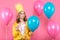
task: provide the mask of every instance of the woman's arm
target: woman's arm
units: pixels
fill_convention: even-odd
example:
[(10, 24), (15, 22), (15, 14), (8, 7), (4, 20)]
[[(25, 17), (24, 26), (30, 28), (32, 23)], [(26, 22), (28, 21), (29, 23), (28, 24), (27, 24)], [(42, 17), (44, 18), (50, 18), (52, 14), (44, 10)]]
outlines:
[(19, 34), (17, 23), (16, 22), (13, 26), (12, 31), (13, 37), (17, 37)]

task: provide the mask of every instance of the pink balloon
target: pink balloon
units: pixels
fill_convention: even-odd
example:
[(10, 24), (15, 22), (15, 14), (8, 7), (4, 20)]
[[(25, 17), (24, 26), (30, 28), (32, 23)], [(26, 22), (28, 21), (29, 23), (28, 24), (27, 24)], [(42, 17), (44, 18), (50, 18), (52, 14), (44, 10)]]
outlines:
[(60, 30), (60, 26), (56, 23), (52, 21), (50, 21), (47, 26), (47, 31), (51, 37), (55, 38), (58, 34)]
[(0, 11), (0, 17), (4, 24), (8, 25), (11, 20), (13, 16), (13, 14), (10, 9), (7, 8)]
[(38, 16), (40, 16), (40, 15), (43, 11), (43, 5), (42, 1), (39, 0), (35, 2), (34, 5), (34, 9)]

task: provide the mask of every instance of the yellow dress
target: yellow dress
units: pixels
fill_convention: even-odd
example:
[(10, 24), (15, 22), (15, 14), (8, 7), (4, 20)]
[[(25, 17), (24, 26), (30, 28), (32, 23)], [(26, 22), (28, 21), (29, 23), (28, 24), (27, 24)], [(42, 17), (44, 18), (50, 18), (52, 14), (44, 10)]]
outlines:
[(26, 23), (26, 28), (24, 34), (24, 36), (22, 36), (20, 31), (16, 31), (16, 27), (18, 27), (18, 23), (15, 22), (12, 29), (12, 32), (14, 40), (30, 40), (30, 37), (31, 33), (27, 26), (27, 25)]

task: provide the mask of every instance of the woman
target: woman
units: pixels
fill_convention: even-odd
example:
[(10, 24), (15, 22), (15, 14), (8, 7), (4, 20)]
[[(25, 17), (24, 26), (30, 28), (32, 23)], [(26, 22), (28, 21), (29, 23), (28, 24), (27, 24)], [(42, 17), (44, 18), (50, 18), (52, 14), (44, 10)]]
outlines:
[(20, 11), (18, 14), (16, 21), (13, 26), (13, 34), (14, 40), (30, 40), (30, 37), (31, 33), (27, 26), (27, 19), (24, 11)]

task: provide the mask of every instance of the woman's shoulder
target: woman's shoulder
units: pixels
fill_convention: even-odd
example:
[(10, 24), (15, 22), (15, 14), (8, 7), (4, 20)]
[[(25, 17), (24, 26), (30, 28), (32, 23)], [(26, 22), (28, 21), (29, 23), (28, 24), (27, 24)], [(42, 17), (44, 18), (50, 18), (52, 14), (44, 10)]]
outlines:
[(19, 24), (16, 22), (14, 22), (13, 26), (17, 26)]
[(26, 23), (27, 25), (27, 20)]
[(16, 22), (14, 22), (14, 24), (19, 24)]

